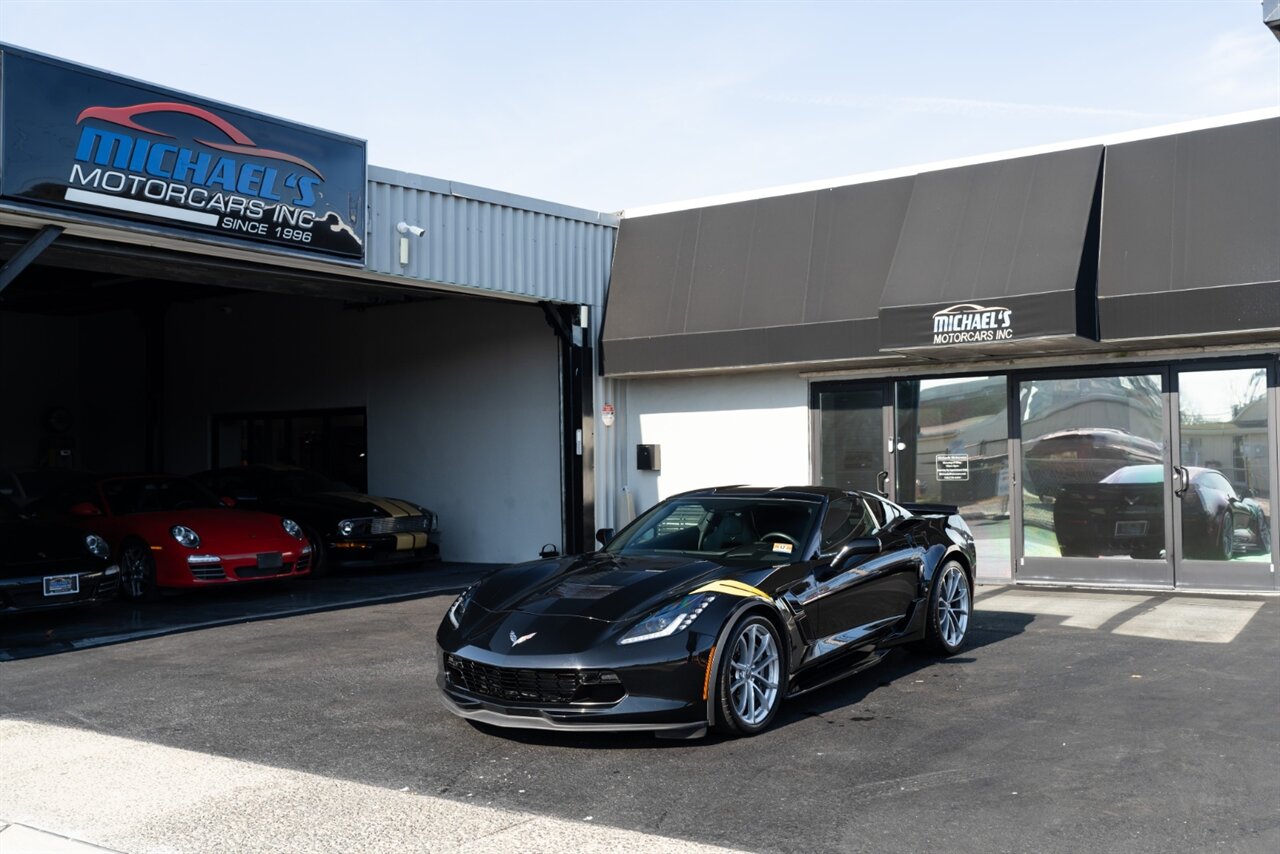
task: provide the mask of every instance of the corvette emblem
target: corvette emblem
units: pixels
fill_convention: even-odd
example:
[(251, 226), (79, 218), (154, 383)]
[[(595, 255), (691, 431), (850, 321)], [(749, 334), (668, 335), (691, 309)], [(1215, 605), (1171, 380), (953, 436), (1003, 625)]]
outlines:
[(514, 631), (510, 631), (509, 638), (513, 647), (533, 638), (538, 633), (534, 632), (518, 637)]

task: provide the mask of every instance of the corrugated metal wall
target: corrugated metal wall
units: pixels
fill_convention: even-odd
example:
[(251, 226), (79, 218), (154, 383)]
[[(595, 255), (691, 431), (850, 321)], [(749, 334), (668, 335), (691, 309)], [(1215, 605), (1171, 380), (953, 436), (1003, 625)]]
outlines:
[[(373, 272), (403, 276), (422, 281), (557, 302), (603, 306), (611, 267), (618, 220), (615, 216), (372, 166), (369, 170), (366, 268)], [(400, 265), (397, 225), (401, 221), (426, 229), (423, 237), (409, 237), (409, 264)]]

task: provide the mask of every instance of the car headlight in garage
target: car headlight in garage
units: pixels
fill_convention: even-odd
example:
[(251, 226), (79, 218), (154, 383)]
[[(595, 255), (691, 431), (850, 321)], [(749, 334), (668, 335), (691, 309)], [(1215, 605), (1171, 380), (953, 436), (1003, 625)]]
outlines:
[(199, 547), (201, 540), (194, 530), (186, 526), (180, 525), (176, 525), (171, 528), (171, 534), (178, 543), (188, 548), (195, 548)]
[(304, 534), (301, 527), (294, 520), (287, 518), (282, 518), (281, 522), (283, 528), (289, 535), (295, 539), (300, 540), (304, 540)]
[(338, 522), (338, 530), (341, 535), (345, 537), (352, 536), (355, 530), (355, 521), (351, 519), (346, 519)]
[(473, 584), (456, 599), (447, 612), (447, 616), (450, 622), (455, 628), (459, 627), (460, 621), (462, 617), (473, 597), (478, 584)]
[(618, 640), (619, 644), (627, 644), (670, 636), (689, 627), (716, 597), (710, 593), (700, 593), (687, 596), (657, 611), (638, 623)]
[(109, 557), (110, 553), (109, 546), (103, 538), (95, 534), (90, 534), (85, 537), (85, 544), (90, 553), (99, 558), (105, 559)]

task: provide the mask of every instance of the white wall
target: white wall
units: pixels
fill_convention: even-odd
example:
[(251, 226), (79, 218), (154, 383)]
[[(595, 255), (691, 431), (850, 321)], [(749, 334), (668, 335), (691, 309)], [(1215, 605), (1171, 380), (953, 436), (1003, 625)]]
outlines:
[[(613, 385), (619, 423), (612, 428), (597, 427), (597, 431), (623, 429), (624, 434), (614, 437), (625, 460), (621, 473), (623, 484), (632, 489), (636, 514), (671, 495), (694, 488), (740, 483), (768, 486), (803, 485), (810, 481), (808, 385), (800, 376), (784, 373), (755, 373), (683, 378), (619, 380)], [(661, 472), (637, 471), (635, 446), (642, 443), (660, 445)], [(625, 522), (625, 502), (619, 501), (617, 525)]]
[(189, 473), (210, 465), (210, 417), (216, 413), (364, 406), (367, 410), (369, 491), (420, 503), (440, 514), (442, 556), (450, 561), (503, 562), (532, 559), (545, 542), (561, 543), (558, 344), (538, 307), (473, 300), (447, 300), (352, 310), (335, 301), (267, 295), (240, 295), (174, 307), (167, 324), (166, 457), (169, 470)]

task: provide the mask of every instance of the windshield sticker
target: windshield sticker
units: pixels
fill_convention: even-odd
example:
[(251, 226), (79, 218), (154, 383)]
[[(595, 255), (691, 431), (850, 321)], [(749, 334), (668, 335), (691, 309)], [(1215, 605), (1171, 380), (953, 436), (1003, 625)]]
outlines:
[(793, 546), (789, 543), (779, 542), (772, 544), (772, 551), (778, 553), (790, 554), (793, 550)]

